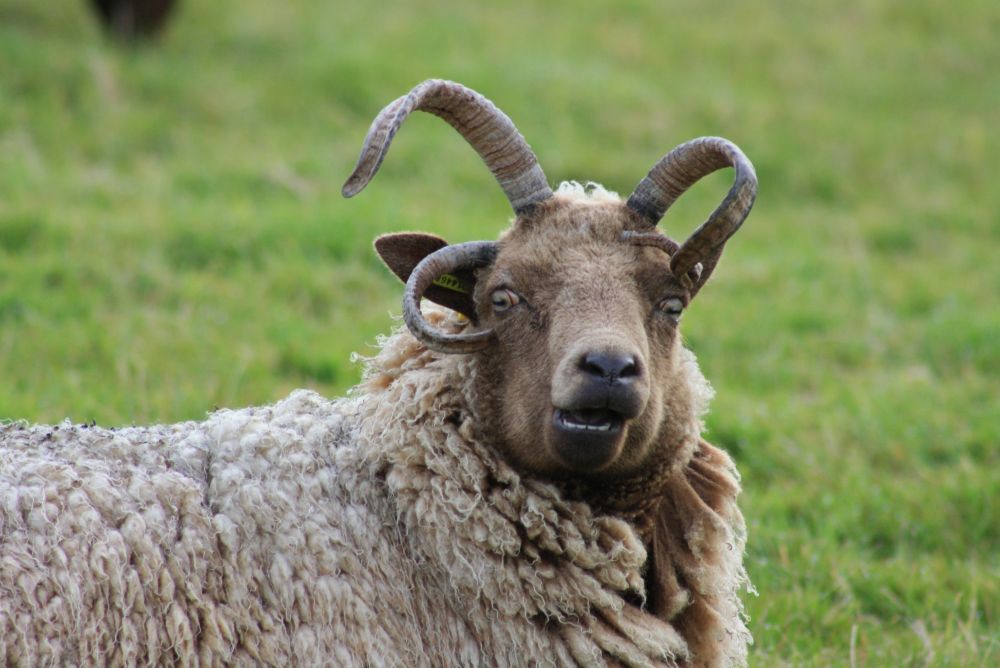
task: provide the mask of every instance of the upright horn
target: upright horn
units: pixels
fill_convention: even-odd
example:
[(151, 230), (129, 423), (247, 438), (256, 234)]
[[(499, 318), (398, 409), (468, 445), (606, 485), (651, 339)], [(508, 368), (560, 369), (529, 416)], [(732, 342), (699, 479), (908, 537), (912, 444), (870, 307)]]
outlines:
[(532, 150), (508, 116), (482, 95), (458, 83), (441, 80), (427, 80), (413, 88), (410, 92), (387, 105), (377, 116), (370, 127), (355, 169), (342, 188), (344, 197), (350, 197), (361, 191), (377, 172), (398, 129), (413, 110), (421, 110), (438, 116), (454, 127), (478, 153), (499, 183), (517, 214), (527, 211), (532, 205), (551, 196), (552, 191)]
[(752, 208), (756, 196), (757, 182), (755, 171), (750, 161), (734, 143), (719, 137), (702, 137), (679, 145), (664, 156), (637, 186), (627, 201), (627, 206), (644, 218), (654, 228), (668, 209), (681, 194), (703, 177), (725, 167), (733, 167), (735, 171), (734, 182), (725, 198), (704, 223), (696, 229), (671, 258), (671, 271), (677, 276), (684, 276), (700, 262), (707, 264), (699, 279), (699, 284), (704, 283), (718, 259), (726, 242), (740, 227)]

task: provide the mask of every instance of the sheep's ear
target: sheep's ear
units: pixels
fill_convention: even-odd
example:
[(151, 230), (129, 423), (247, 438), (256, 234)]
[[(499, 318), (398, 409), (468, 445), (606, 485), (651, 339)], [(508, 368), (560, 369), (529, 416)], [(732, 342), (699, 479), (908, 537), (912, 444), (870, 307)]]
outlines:
[[(390, 270), (405, 283), (413, 270), (426, 256), (448, 245), (445, 240), (435, 235), (415, 232), (384, 234), (375, 239), (374, 245), (377, 253)], [(470, 268), (441, 276), (424, 292), (424, 297), (436, 303), (461, 313), (474, 322), (477, 320), (474, 301), (475, 275)]]

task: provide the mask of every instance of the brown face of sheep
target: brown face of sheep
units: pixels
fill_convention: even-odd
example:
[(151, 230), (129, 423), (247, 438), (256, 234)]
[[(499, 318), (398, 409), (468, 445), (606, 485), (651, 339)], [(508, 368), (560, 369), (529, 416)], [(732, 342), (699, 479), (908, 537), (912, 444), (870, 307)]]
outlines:
[[(678, 322), (693, 292), (691, 279), (677, 280), (670, 269), (670, 252), (676, 248), (665, 236), (652, 232), (624, 203), (592, 201), (556, 196), (537, 206), (530, 215), (520, 217), (498, 244), (485, 246), (495, 252), (489, 263), (450, 287), (468, 289), (469, 301), (449, 303), (475, 321), (477, 330), (492, 332), (477, 354), (476, 409), (484, 433), (520, 469), (548, 475), (575, 473), (627, 476), (643, 468), (659, 443), (678, 443), (679, 435), (671, 432), (688, 428), (694, 408), (687, 381), (678, 377)], [(423, 256), (447, 244), (429, 235), (405, 233), (380, 237), (375, 244), (381, 256), (399, 275), (407, 275)], [(454, 295), (432, 284), (432, 300), (443, 302)]]
[(490, 345), (478, 353), (477, 410), (509, 460), (523, 469), (551, 475), (566, 473), (628, 475), (644, 465), (656, 444), (669, 439), (670, 419), (691, 412), (685, 382), (674, 382), (680, 313), (690, 298), (690, 290), (674, 278), (669, 268), (669, 255), (659, 248), (631, 244), (621, 233), (635, 227), (638, 218), (622, 204), (581, 202), (557, 197), (539, 207), (533, 217), (521, 219), (501, 242), (495, 263), (479, 272), (475, 293), (476, 310), (484, 327), (492, 328), (496, 335)]
[[(476, 408), (483, 431), (515, 466), (537, 473), (627, 476), (642, 471), (659, 445), (677, 443), (678, 431), (690, 428), (693, 401), (683, 373), (677, 329), (680, 314), (711, 274), (727, 240), (741, 225), (753, 203), (756, 183), (752, 167), (737, 147), (720, 138), (701, 138), (677, 147), (658, 162), (625, 203), (553, 195), (533, 154), (507, 117), (475, 92), (451, 82), (427, 81), (386, 107), (372, 124), (356, 168), (343, 189), (348, 197), (360, 191), (376, 172), (395, 133), (410, 112), (417, 109), (437, 114), (460, 131), (487, 163), (513, 205), (518, 218), (500, 242), (474, 242), (452, 246), (434, 236), (410, 232), (379, 237), (375, 247), (391, 269), (407, 283), (403, 316), (414, 335), (430, 348), (445, 353), (474, 353), (478, 357)], [(654, 228), (673, 201), (702, 176), (729, 165), (735, 168), (737, 178), (724, 201), (684, 244), (675, 243)], [(438, 331), (422, 317), (419, 305), (422, 296), (468, 315), (472, 324), (459, 334)]]

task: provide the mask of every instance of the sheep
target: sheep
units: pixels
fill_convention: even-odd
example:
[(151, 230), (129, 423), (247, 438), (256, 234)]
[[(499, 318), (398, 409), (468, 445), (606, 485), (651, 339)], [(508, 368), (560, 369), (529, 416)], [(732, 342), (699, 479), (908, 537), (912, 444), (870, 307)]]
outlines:
[[(516, 218), (499, 240), (455, 244), (424, 233), (389, 233), (374, 242), (379, 256), (404, 282), (403, 327), (382, 341), (354, 391), (335, 401), (301, 389), (273, 406), (218, 411), (199, 422), (111, 430), (85, 425), (0, 425), (0, 663), (19, 665), (108, 664), (407, 666), (553, 665), (744, 666), (750, 636), (737, 592), (750, 584), (741, 562), (747, 533), (736, 501), (740, 481), (730, 457), (704, 440), (702, 419), (713, 392), (679, 337), (678, 322), (753, 205), (757, 181), (751, 164), (735, 145), (716, 137), (681, 144), (658, 162), (625, 202), (602, 188), (565, 184), (552, 191), (532, 151), (507, 116), (479, 93), (453, 82), (429, 79), (386, 107), (374, 120), (343, 195), (355, 196), (374, 175), (400, 125), (414, 109), (433, 113), (454, 126), (483, 158), (511, 202)], [(655, 229), (671, 202), (702, 176), (728, 165), (735, 169), (734, 185), (713, 214), (681, 245)]]
[(118, 38), (126, 40), (134, 40), (151, 37), (162, 30), (174, 7), (176, 0), (91, 0), (92, 7), (104, 28)]

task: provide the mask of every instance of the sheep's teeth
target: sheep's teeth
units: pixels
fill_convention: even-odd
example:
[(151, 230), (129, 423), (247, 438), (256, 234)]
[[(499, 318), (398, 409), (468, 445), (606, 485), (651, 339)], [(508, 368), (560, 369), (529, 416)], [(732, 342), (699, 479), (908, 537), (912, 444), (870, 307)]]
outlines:
[(561, 421), (567, 428), (584, 431), (609, 431), (612, 427), (612, 423), (608, 422), (596, 424), (591, 424), (572, 422), (564, 417)]

